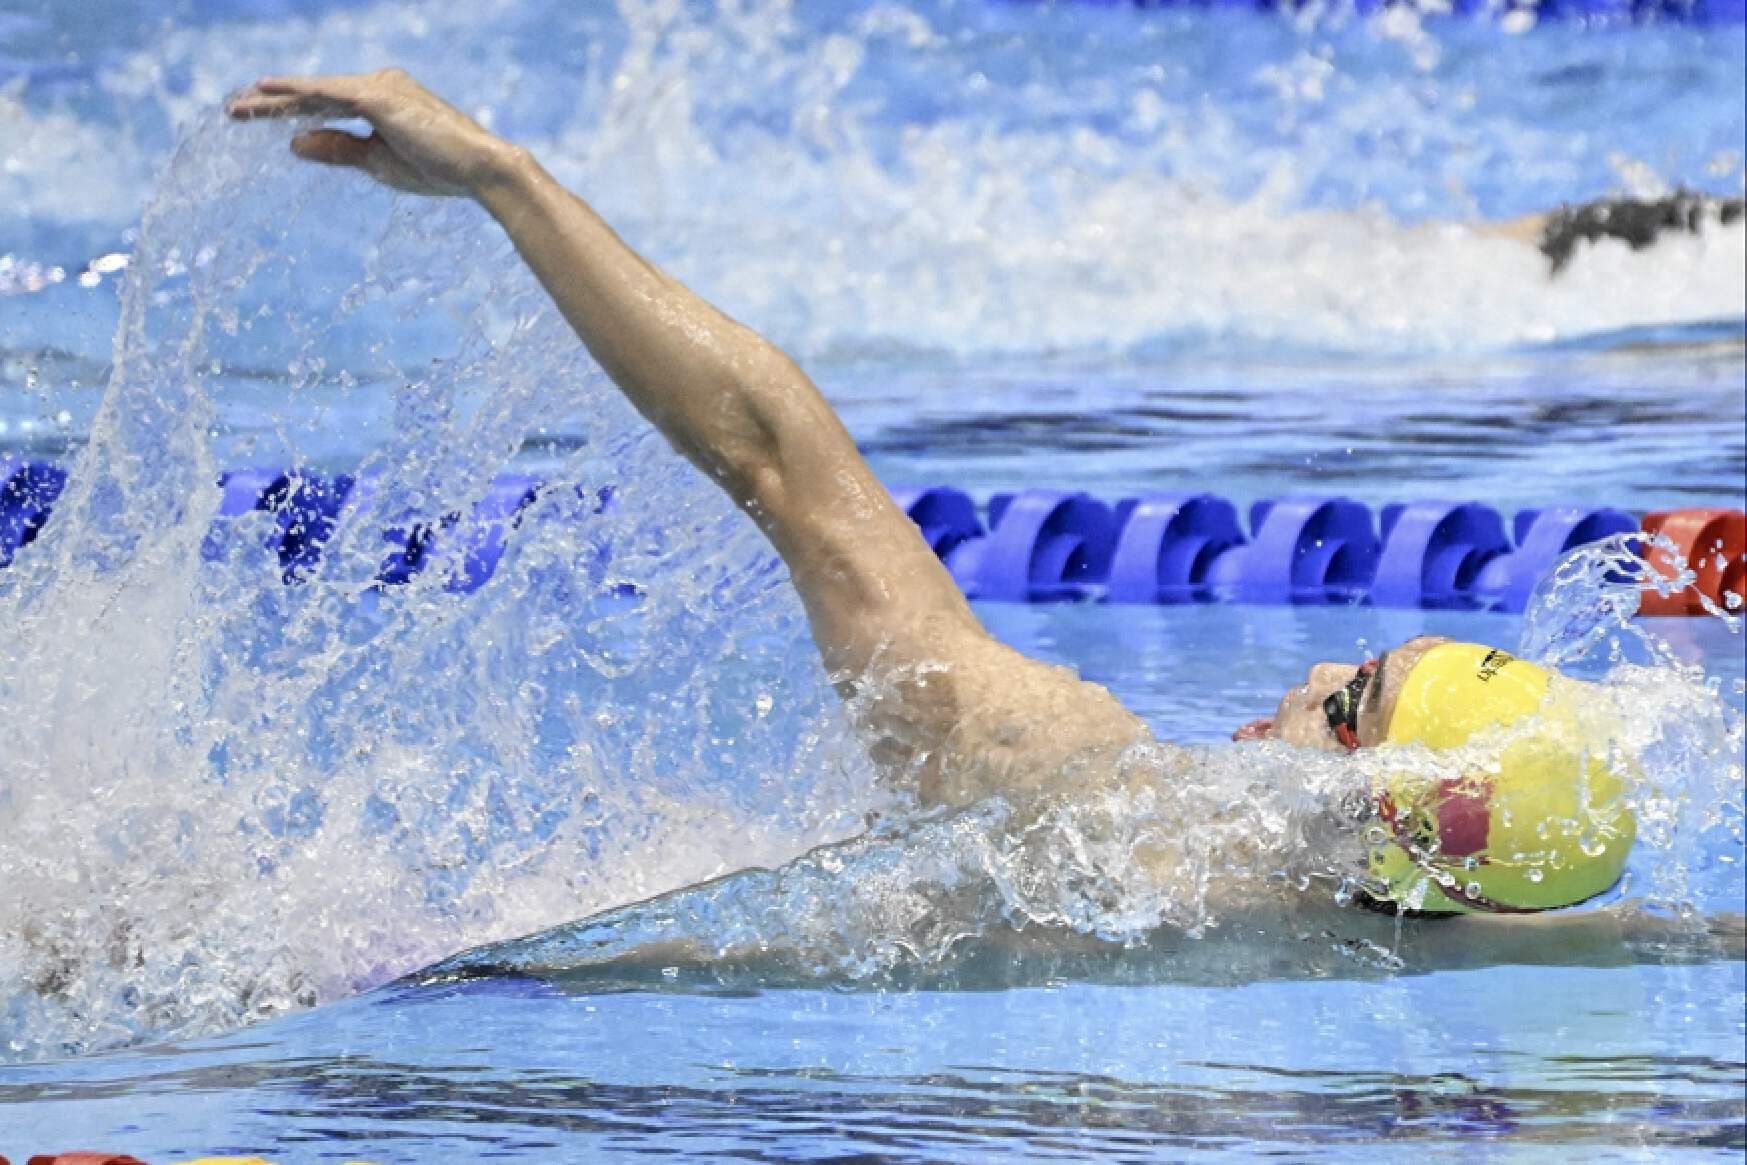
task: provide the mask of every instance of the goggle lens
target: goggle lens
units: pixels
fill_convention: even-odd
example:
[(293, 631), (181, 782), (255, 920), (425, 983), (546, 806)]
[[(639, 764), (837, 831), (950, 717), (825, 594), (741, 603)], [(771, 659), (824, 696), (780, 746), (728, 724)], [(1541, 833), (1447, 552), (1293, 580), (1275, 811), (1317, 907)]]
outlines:
[(1379, 660), (1373, 659), (1360, 666), (1354, 678), (1323, 701), (1323, 709), (1328, 723), (1337, 740), (1351, 752), (1360, 748), (1357, 732), (1357, 726), (1361, 700), (1379, 665)]

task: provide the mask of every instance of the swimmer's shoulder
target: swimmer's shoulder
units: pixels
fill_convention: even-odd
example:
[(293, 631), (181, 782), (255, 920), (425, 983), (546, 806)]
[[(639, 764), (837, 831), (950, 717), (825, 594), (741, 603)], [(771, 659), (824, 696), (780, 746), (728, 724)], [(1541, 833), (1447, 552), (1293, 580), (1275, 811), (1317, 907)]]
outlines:
[(958, 806), (997, 795), (1026, 799), (1056, 794), (1096, 779), (1100, 772), (1117, 781), (1122, 756), (1134, 746), (1154, 742), (1147, 725), (1101, 685), (1081, 678), (1074, 670), (1032, 659), (991, 638), (961, 653), (945, 677), (953, 686), (957, 714), (936, 788), (925, 790), (925, 800)]

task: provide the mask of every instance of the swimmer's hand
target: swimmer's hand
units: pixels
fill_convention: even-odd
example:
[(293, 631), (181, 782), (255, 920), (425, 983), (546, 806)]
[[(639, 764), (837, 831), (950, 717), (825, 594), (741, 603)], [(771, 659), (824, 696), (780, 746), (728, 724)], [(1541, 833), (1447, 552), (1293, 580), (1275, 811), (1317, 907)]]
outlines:
[(229, 116), (241, 120), (268, 117), (363, 119), (374, 131), (366, 137), (333, 128), (310, 129), (295, 136), (290, 147), (301, 158), (319, 163), (357, 168), (393, 189), (415, 194), (471, 197), (513, 165), (517, 150), (429, 91), (400, 69), (386, 69), (374, 73), (344, 76), (263, 78), (234, 95), (226, 105)]

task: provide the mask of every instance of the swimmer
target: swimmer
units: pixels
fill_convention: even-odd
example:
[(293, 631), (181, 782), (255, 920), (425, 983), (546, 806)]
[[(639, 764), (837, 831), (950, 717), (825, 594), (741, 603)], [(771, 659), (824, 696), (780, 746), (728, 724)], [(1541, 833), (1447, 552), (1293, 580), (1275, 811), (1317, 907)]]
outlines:
[[(1064, 782), (1120, 781), (1122, 754), (1153, 739), (1146, 725), (1097, 684), (1022, 655), (985, 631), (955, 581), (867, 465), (841, 421), (802, 369), (767, 340), (717, 310), (632, 250), (581, 198), (565, 190), (528, 152), (496, 137), (397, 69), (367, 75), (262, 79), (231, 98), (230, 116), (362, 119), (372, 127), (367, 137), (329, 127), (301, 131), (290, 145), (302, 160), (356, 169), (401, 192), (474, 199), (502, 227), (587, 349), (637, 410), (751, 517), (787, 564), (819, 651), (882, 773), (927, 806), (963, 807), (995, 795), (1020, 803), (1064, 792)], [(1370, 855), (1377, 899), (1394, 909), (1443, 914), (1513, 914), (1575, 904), (1616, 882), (1633, 840), (1626, 810), (1604, 812), (1593, 837), (1556, 845), (1532, 873), (1485, 846), (1526, 841), (1549, 812), (1575, 811), (1579, 798), (1609, 794), (1607, 779), (1586, 780), (1578, 751), (1536, 738), (1519, 756), (1507, 751), (1496, 775), (1472, 786), (1424, 788), (1393, 781), (1372, 794), (1378, 839)], [(1269, 738), (1304, 748), (1350, 750), (1392, 743), (1447, 748), (1486, 728), (1534, 716), (1552, 681), (1547, 672), (1487, 648), (1421, 637), (1362, 667), (1319, 663), (1268, 719), (1238, 730), (1237, 739)]]
[(1660, 198), (1608, 198), (1483, 226), (1481, 231), (1537, 247), (1550, 262), (1552, 275), (1559, 275), (1575, 256), (1579, 245), (1610, 239), (1624, 241), (1634, 250), (1644, 250), (1671, 232), (1698, 233), (1713, 226), (1727, 226), (1740, 221), (1747, 210), (1747, 201), (1740, 197), (1714, 198), (1682, 189)]

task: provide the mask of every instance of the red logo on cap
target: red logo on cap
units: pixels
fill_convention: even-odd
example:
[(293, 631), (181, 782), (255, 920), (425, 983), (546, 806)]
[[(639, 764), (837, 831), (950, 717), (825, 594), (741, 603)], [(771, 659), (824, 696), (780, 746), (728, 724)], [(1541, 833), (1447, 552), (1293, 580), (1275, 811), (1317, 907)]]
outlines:
[(1440, 853), (1447, 856), (1463, 857), (1483, 852), (1487, 846), (1490, 821), (1490, 801), (1492, 789), (1490, 782), (1459, 778), (1447, 779), (1440, 781), (1436, 812)]

